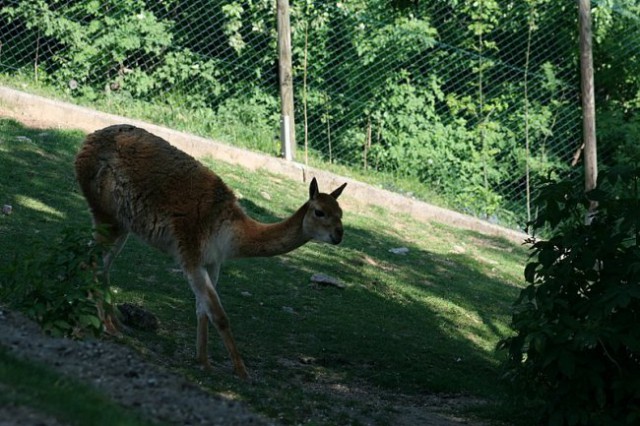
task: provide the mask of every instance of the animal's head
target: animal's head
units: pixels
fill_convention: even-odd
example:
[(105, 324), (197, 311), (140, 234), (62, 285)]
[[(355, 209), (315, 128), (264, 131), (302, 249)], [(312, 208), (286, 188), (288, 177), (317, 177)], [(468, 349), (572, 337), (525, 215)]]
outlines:
[(310, 183), (308, 208), (303, 223), (303, 230), (306, 236), (312, 239), (333, 244), (339, 244), (342, 240), (343, 235), (342, 216), (342, 211), (337, 201), (338, 198), (346, 186), (346, 182), (329, 194), (319, 192), (317, 181), (314, 177)]

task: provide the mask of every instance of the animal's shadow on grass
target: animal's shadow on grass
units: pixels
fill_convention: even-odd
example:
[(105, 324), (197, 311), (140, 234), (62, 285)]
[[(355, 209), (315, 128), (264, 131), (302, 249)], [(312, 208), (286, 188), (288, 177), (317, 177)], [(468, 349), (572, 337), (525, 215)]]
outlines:
[(242, 198), (238, 200), (238, 202), (245, 212), (251, 217), (256, 220), (264, 222), (276, 222), (281, 219), (273, 215), (273, 212), (265, 208), (260, 206), (251, 200), (246, 198)]
[[(312, 319), (302, 315), (303, 321), (296, 322), (302, 335), (314, 336), (307, 339), (313, 351), (310, 356), (318, 358), (325, 368), (334, 360), (333, 369), (373, 381), (377, 384), (407, 390), (434, 392), (449, 392), (472, 391), (487, 396), (495, 391), (499, 373), (497, 358), (493, 345), (486, 342), (505, 337), (504, 321), (510, 315), (510, 306), (519, 291), (513, 284), (487, 275), (482, 265), (468, 255), (452, 253), (445, 255), (427, 251), (409, 244), (409, 253), (403, 256), (388, 252), (391, 247), (408, 246), (405, 242), (362, 228), (354, 228), (346, 225), (344, 246), (338, 249), (322, 248), (322, 256), (305, 256), (300, 259), (300, 269), (312, 272), (323, 272), (346, 281), (348, 287), (345, 291), (329, 288), (315, 289), (318, 296), (313, 299), (317, 309), (311, 309)], [(300, 311), (306, 310), (303, 302)], [(334, 315), (339, 321), (331, 320)]]
[[(498, 369), (495, 354), (481, 342), (504, 335), (499, 319), (508, 316), (509, 304), (518, 289), (488, 273), (480, 263), (466, 254), (437, 254), (409, 244), (409, 254), (401, 257), (388, 252), (389, 248), (408, 245), (397, 238), (345, 223), (345, 240), (340, 247), (310, 244), (303, 249), (277, 259), (250, 259), (231, 262), (223, 268), (219, 289), (238, 342), (249, 366), (276, 377), (289, 365), (313, 375), (321, 374), (360, 378), (388, 388), (430, 392), (492, 392)], [(57, 134), (53, 139), (48, 131), (24, 128), (15, 122), (0, 120), (2, 143), (21, 143), (21, 147), (3, 153), (0, 171), (0, 203), (14, 204), (14, 214), (0, 217), (0, 233), (5, 242), (0, 250), (0, 265), (33, 238), (48, 238), (67, 226), (79, 226), (90, 223), (86, 205), (78, 192), (73, 173), (73, 157), (83, 138), (79, 133)], [(162, 333), (151, 338), (151, 344), (182, 357), (192, 355), (195, 332), (194, 300), (186, 282), (169, 259), (136, 241), (129, 243), (114, 265), (113, 282), (122, 288), (121, 298), (143, 303), (160, 316)], [(239, 202), (252, 217), (268, 223), (283, 219), (250, 200), (243, 199)], [(348, 285), (344, 290), (311, 284), (308, 277), (317, 271), (337, 277)], [(213, 354), (217, 361), (228, 362), (224, 349), (220, 344)], [(473, 238), (507, 246), (503, 241), (473, 233)], [(16, 140), (16, 136), (23, 136), (38, 143)], [(291, 206), (290, 215), (300, 206)], [(278, 361), (289, 358), (285, 366)]]

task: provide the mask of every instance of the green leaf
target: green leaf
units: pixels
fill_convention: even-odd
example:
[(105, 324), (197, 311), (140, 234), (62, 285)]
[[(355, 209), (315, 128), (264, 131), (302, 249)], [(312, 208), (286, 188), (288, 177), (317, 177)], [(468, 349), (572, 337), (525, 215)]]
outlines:
[(558, 358), (558, 362), (560, 370), (563, 374), (569, 378), (573, 377), (575, 370), (575, 362), (574, 358), (572, 354), (564, 350), (562, 350), (559, 354)]
[(100, 328), (101, 326), (101, 322), (97, 316), (91, 315), (80, 315), (78, 319), (80, 324), (85, 326), (89, 326), (95, 328)]
[(70, 323), (64, 320), (59, 319), (54, 321), (53, 322), (53, 326), (61, 330), (70, 330), (72, 327)]
[(535, 282), (536, 271), (540, 263), (536, 262), (531, 262), (526, 265), (524, 274), (526, 282), (533, 283)]

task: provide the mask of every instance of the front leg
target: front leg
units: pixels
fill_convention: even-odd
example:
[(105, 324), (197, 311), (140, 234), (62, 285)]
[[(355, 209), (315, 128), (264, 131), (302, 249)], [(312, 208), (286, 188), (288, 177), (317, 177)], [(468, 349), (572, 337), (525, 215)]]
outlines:
[(213, 278), (217, 281), (219, 271), (219, 267), (210, 267), (209, 270), (214, 276), (210, 277), (206, 270), (200, 266), (191, 271), (186, 272), (193, 290), (196, 297), (196, 311), (198, 320), (197, 335), (197, 359), (205, 368), (210, 367), (207, 352), (208, 328), (208, 320), (210, 320), (216, 327), (231, 358), (234, 368), (235, 373), (243, 379), (248, 379), (249, 376), (232, 334), (228, 318), (223, 308), (218, 295), (215, 289)]
[(198, 314), (197, 323), (197, 333), (196, 352), (197, 362), (201, 365), (207, 370), (211, 370), (211, 365), (208, 356), (207, 346), (208, 344), (208, 325), (209, 321), (208, 317), (206, 313), (202, 314)]

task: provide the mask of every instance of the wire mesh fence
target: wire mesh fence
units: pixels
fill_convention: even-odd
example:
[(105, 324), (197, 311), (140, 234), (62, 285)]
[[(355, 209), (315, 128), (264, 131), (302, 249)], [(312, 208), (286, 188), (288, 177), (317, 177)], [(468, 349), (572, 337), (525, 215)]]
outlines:
[[(571, 173), (580, 167), (581, 123), (576, 2), (571, 0), (470, 1), (366, 0), (332, 1), (295, 0), (290, 4), (297, 153), (296, 160), (320, 167), (347, 166), (374, 177), (386, 176), (388, 181), (409, 182), (432, 191), (456, 209), (508, 225), (521, 224), (531, 217), (531, 191), (544, 176)], [(148, 0), (0, 0), (0, 74), (3, 82), (43, 86), (98, 108), (150, 120), (275, 155), (280, 154), (280, 115), (275, 1)], [(638, 22), (635, 1), (595, 1), (594, 6), (597, 28), (608, 28), (608, 34), (596, 32), (596, 43), (620, 61), (638, 61)], [(624, 95), (620, 86), (620, 102), (629, 102), (638, 94)], [(606, 146), (603, 156), (613, 156), (617, 149)], [(625, 79), (638, 79), (629, 72)], [(624, 91), (637, 86), (625, 84)]]
[(216, 137), (234, 143), (245, 143), (251, 148), (275, 152), (273, 128), (278, 119), (277, 85), (273, 5), (269, 2), (257, 2), (246, 12), (240, 4), (218, 2), (117, 0), (107, 1), (18, 1), (4, 1), (0, 17), (2, 49), (0, 59), (4, 73), (54, 88), (58, 91), (101, 108), (149, 119), (165, 124)]
[[(325, 25), (333, 38), (317, 51), (310, 51), (308, 64), (322, 64), (319, 70), (308, 73), (308, 92), (316, 102), (297, 101), (308, 106), (309, 144), (331, 161), (348, 161), (365, 169), (388, 172), (394, 175), (414, 177), (446, 194), (458, 209), (495, 220), (503, 219), (507, 210), (521, 217), (528, 211), (527, 193), (535, 177), (567, 164), (567, 159), (579, 145), (580, 135), (579, 87), (576, 66), (578, 55), (574, 6), (572, 1), (560, 7), (556, 1), (534, 2), (511, 2), (507, 8), (497, 2), (458, 3), (458, 8), (447, 2), (408, 3), (391, 12), (387, 8), (344, 11), (346, 4), (335, 4)], [(297, 18), (306, 20), (302, 30), (319, 25), (323, 11), (306, 12)], [(345, 75), (358, 77), (344, 82)]]

